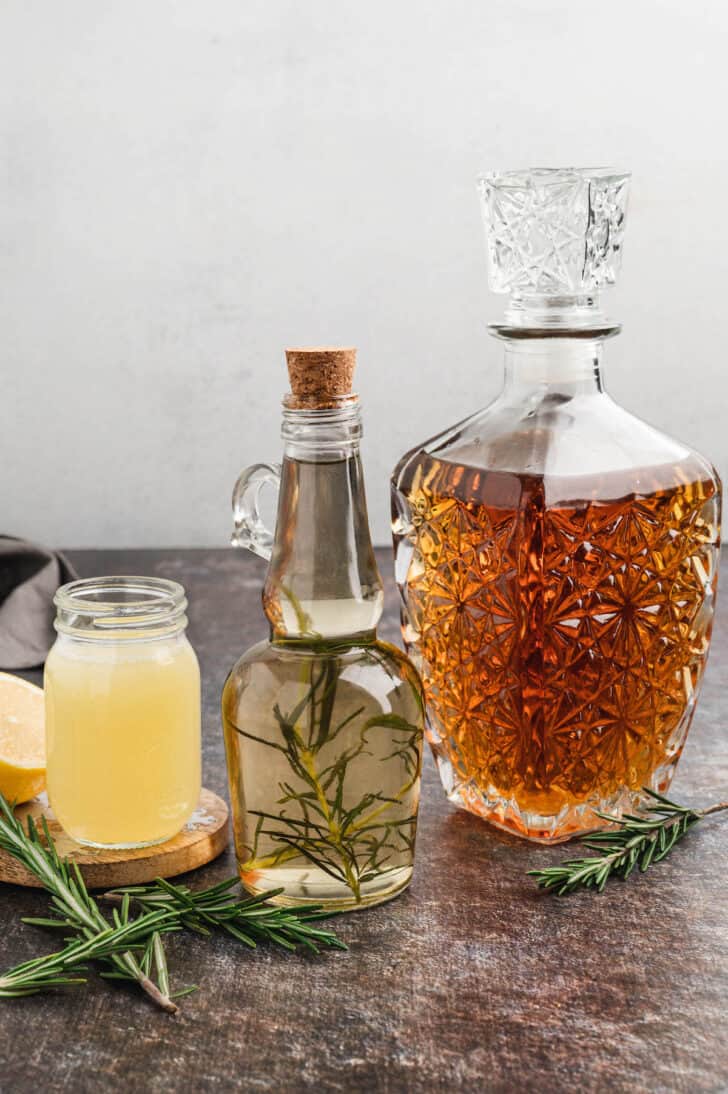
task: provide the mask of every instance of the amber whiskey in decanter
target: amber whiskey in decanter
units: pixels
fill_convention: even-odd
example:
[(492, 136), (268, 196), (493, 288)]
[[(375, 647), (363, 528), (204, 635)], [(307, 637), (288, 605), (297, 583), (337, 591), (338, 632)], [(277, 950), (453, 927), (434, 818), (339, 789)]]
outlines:
[(646, 787), (664, 792), (671, 782), (695, 709), (711, 635), (718, 562), (721, 489), (717, 473), (706, 459), (619, 407), (604, 391), (601, 372), (603, 342), (620, 330), (601, 310), (599, 289), (614, 282), (620, 266), (629, 176), (608, 171), (568, 169), (490, 174), (479, 182), (489, 246), (490, 287), (511, 297), (504, 319), (490, 328), (505, 344), (505, 386), (492, 405), (403, 456), (392, 477), (393, 524), (404, 639), (423, 677), (428, 707), (428, 736), (450, 801), (516, 834), (542, 841), (558, 841), (601, 825), (596, 811), (620, 812), (639, 805)]

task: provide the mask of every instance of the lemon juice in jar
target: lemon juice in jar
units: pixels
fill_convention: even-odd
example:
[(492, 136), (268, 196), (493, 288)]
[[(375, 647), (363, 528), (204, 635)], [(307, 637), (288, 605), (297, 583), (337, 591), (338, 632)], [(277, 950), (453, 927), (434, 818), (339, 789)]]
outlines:
[(165, 841), (180, 831), (196, 807), (200, 791), (200, 673), (195, 653), (185, 635), (187, 605), (183, 588), (174, 582), (153, 578), (116, 577), (76, 581), (59, 589), (55, 597), (57, 638), (45, 666), (47, 765), (47, 787), (51, 807), (64, 830), (79, 843), (108, 848), (132, 848)]

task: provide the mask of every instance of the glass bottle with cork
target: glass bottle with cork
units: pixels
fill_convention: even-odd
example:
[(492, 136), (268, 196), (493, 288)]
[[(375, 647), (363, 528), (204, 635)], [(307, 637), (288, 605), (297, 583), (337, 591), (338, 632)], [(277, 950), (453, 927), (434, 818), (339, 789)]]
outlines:
[[(360, 455), (361, 419), (358, 398), (352, 391), (355, 349), (290, 349), (286, 353), (292, 392), (283, 399), (284, 465), (257, 464), (242, 473), (234, 492), (235, 542), (269, 561), (262, 601), (270, 626), (270, 638), (247, 651), (234, 666), (223, 689), (222, 707), (236, 848), (242, 882), (253, 893), (282, 888), (275, 901), (282, 904), (318, 903), (340, 911), (375, 904), (399, 894), (412, 876), (420, 778), (424, 714), (420, 680), (403, 652), (377, 638), (376, 627), (383, 608), (383, 589), (370, 538)], [(259, 511), (259, 493), (267, 482), (280, 489), (275, 534), (267, 529)]]

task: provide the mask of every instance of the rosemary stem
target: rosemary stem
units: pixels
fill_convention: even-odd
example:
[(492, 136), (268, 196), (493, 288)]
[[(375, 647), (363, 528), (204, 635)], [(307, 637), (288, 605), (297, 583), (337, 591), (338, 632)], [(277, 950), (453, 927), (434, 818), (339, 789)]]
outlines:
[(703, 810), (698, 811), (699, 815), (703, 817), (728, 809), (728, 801), (724, 801), (713, 805)]
[(163, 993), (151, 979), (140, 970), (137, 965), (138, 975), (135, 977), (143, 991), (150, 997), (155, 1004), (167, 1013), (172, 1014), (177, 1014), (179, 1009), (169, 996)]
[(143, 971), (131, 952), (127, 952), (120, 956), (119, 961), (123, 963), (131, 976), (156, 1005), (169, 1014), (176, 1014), (179, 1009), (167, 994), (163, 993), (160, 989)]

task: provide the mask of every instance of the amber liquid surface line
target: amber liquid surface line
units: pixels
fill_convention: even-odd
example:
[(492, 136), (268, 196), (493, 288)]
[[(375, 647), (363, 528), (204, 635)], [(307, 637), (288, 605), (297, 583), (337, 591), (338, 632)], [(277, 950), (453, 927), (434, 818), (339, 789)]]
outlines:
[(403, 599), (403, 631), (407, 647), (424, 678), (429, 715), (429, 735), (445, 786), (452, 801), (512, 831), (540, 839), (561, 839), (595, 825), (594, 809), (626, 809), (638, 800), (642, 786), (667, 790), (690, 724), (708, 650), (717, 572), (719, 537), (719, 487), (696, 456), (679, 465), (569, 479), (468, 468), (421, 453), (401, 471), (395, 495), (397, 575)]

